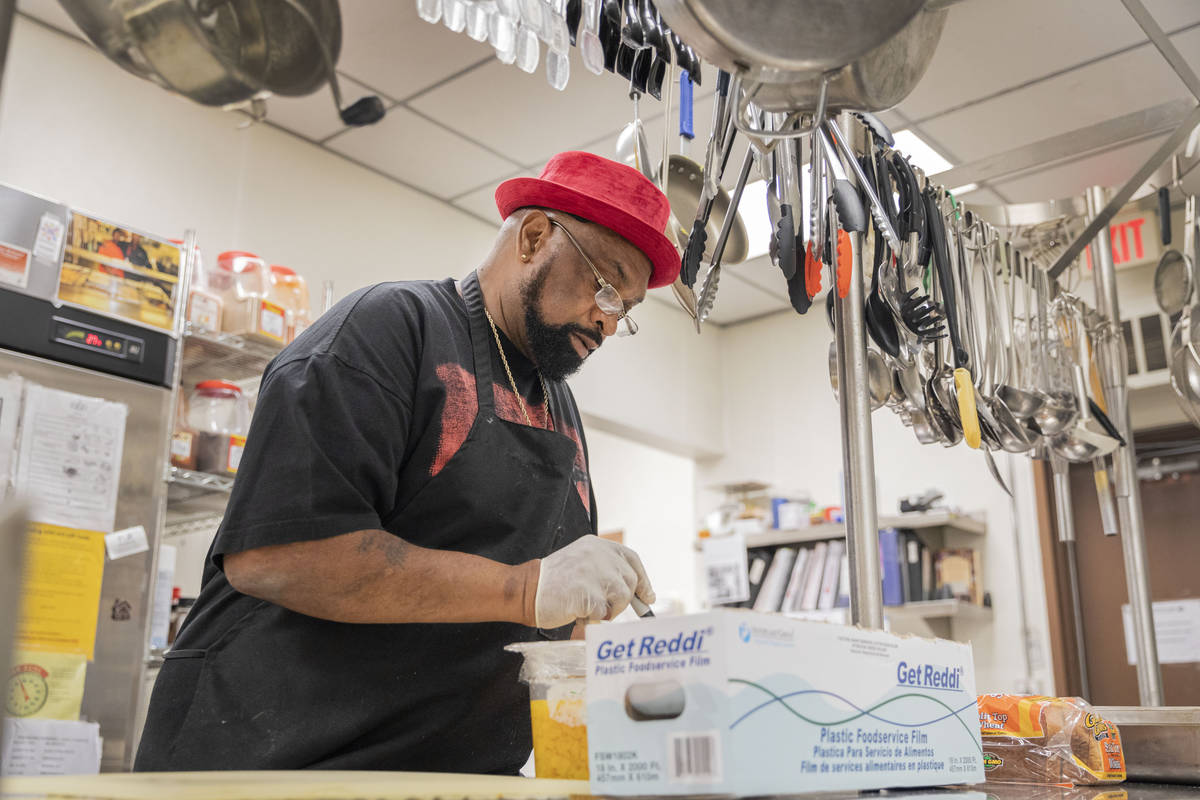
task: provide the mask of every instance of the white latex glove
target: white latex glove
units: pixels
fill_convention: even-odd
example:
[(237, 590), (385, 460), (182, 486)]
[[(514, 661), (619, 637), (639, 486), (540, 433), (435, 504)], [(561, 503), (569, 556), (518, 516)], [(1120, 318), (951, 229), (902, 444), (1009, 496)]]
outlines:
[(640, 559), (633, 550), (621, 544), (592, 535), (586, 535), (541, 560), (535, 603), (536, 626), (540, 628), (556, 628), (582, 619), (591, 620), (612, 619), (627, 607), (634, 595), (647, 604), (654, 603), (655, 595)]

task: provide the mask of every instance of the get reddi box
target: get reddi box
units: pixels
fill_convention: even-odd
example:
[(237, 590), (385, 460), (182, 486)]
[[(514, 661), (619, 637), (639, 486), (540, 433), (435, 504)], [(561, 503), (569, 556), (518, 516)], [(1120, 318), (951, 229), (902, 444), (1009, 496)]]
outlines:
[(746, 611), (718, 610), (695, 615), (647, 619), (625, 624), (593, 625), (586, 628), (588, 741), (591, 791), (598, 795), (715, 794), (753, 795), (984, 782), (984, 774), (971, 648), (962, 643), (917, 638)]

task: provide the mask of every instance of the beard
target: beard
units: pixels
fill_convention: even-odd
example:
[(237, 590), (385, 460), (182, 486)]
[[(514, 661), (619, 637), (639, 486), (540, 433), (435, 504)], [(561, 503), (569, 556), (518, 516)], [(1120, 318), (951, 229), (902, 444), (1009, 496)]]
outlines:
[(521, 288), (521, 296), (525, 306), (526, 337), (531, 359), (544, 377), (556, 381), (564, 380), (577, 372), (585, 360), (578, 355), (572, 340), (572, 334), (577, 334), (599, 346), (603, 340), (596, 332), (574, 323), (551, 326), (540, 313), (540, 303), (549, 270), (553, 263), (551, 259)]

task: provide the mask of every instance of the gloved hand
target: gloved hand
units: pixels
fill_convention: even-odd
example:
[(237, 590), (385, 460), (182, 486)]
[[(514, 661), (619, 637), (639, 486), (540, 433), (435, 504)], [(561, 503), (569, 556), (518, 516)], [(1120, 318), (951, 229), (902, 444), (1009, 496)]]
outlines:
[(547, 629), (556, 628), (582, 619), (593, 620), (612, 619), (629, 605), (631, 598), (635, 595), (647, 604), (654, 603), (655, 595), (640, 559), (633, 550), (621, 544), (592, 535), (586, 535), (542, 559), (535, 600), (536, 627)]

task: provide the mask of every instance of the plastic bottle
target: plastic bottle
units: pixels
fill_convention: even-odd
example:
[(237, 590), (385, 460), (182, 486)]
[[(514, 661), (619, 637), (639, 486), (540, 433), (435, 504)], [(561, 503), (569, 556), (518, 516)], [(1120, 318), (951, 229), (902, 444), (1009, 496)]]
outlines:
[(218, 380), (209, 380), (198, 383), (189, 400), (188, 425), (198, 433), (197, 466), (201, 471), (230, 476), (235, 475), (244, 449), (250, 414), (248, 402), (241, 390), (236, 384)]
[(261, 303), (266, 300), (268, 288), (267, 267), (265, 261), (252, 253), (241, 251), (225, 251), (218, 256), (217, 267), (207, 277), (209, 285), (220, 296), (223, 303), (222, 330), (228, 333), (243, 335), (258, 331)]
[(290, 268), (282, 265), (271, 265), (270, 270), (270, 287), (267, 298), (287, 310), (287, 334), (286, 339), (289, 343), (310, 324), (309, 311), (309, 295), (305, 279)]

